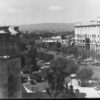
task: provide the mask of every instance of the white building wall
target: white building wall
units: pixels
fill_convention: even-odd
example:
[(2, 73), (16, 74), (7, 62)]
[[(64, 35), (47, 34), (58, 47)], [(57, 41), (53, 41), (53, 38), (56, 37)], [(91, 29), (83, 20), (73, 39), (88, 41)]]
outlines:
[[(76, 45), (79, 45), (77, 43), (81, 44), (85, 44), (86, 43), (80, 40), (85, 40), (85, 36), (88, 38), (90, 38), (90, 49), (100, 49), (100, 27), (97, 22), (93, 23), (90, 22), (89, 25), (85, 23), (85, 24), (80, 23), (82, 24), (77, 24), (75, 27), (75, 37)], [(77, 37), (78, 33), (81, 37)]]

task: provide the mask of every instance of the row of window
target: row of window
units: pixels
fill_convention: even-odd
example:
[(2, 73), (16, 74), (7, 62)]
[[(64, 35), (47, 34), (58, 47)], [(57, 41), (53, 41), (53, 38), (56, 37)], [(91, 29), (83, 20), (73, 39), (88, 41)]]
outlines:
[[(100, 43), (100, 41), (95, 42), (97, 41), (95, 40), (90, 40), (91, 43)], [(85, 40), (79, 40), (78, 38), (77, 42), (85, 43)]]
[(84, 34), (85, 35), (79, 34), (75, 35), (80, 38), (85, 37), (92, 37), (94, 38), (98, 37), (99, 39), (100, 35), (96, 35), (94, 34), (90, 35)]
[(78, 28), (85, 29), (83, 28), (87, 29), (85, 28), (89, 29), (91, 28), (91, 29), (96, 27), (99, 28), (98, 25), (83, 25), (79, 26), (76, 26), (77, 30)]

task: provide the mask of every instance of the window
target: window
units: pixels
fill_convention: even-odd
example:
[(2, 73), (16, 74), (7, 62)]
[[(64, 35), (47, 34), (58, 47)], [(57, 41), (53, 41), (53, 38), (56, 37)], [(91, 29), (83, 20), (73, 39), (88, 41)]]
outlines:
[(83, 36), (87, 37), (87, 34), (86, 34)]
[(80, 34), (80, 38), (82, 38), (82, 34)]
[(93, 33), (92, 37), (96, 37), (95, 33), (94, 35)]
[(93, 43), (96, 43), (96, 40), (92, 40)]
[(77, 34), (77, 37), (79, 37), (79, 34)]
[(77, 34), (77, 37), (81, 37), (81, 35), (79, 34)]
[(83, 44), (85, 41), (86, 40), (83, 40)]
[(85, 34), (82, 36), (85, 37)]

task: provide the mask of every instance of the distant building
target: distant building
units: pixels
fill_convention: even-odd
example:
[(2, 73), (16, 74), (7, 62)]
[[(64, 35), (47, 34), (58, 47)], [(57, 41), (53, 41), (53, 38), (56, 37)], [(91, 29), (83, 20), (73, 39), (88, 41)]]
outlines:
[(82, 23), (84, 22), (76, 23), (75, 26), (75, 45), (79, 45), (77, 46), (84, 48), (91, 50), (93, 50), (97, 52), (100, 52), (100, 21), (89, 21), (91, 22)]
[(44, 43), (53, 43), (60, 42), (62, 44), (66, 45), (68, 43), (68, 39), (63, 39), (60, 37), (53, 37), (49, 38), (45, 38), (41, 41)]
[(54, 38), (54, 36), (50, 38), (55, 39), (61, 39), (61, 36), (55, 36)]

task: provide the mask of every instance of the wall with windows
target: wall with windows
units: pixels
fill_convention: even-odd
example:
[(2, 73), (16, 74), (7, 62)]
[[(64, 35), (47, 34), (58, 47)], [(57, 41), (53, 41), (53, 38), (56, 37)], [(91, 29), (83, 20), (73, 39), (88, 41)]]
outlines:
[(90, 49), (94, 49), (99, 48), (100, 44), (100, 24), (97, 22), (93, 23), (91, 21), (88, 25), (88, 23), (82, 24), (82, 23), (75, 25), (75, 44), (78, 45), (85, 46), (85, 41), (86, 43), (85, 39), (88, 38), (90, 39)]

